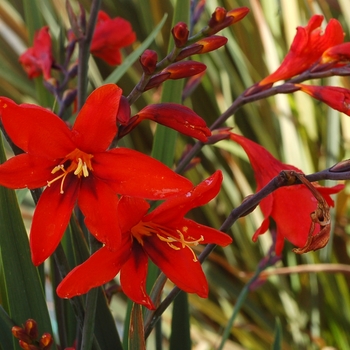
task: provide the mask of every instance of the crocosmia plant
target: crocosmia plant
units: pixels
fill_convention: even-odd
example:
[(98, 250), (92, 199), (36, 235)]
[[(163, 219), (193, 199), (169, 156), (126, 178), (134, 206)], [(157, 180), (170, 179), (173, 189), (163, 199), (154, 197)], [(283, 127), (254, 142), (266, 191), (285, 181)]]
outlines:
[(81, 0), (5, 1), (0, 6), (1, 21), (0, 30), (0, 345), (0, 350), (87, 350), (296, 349), (350, 349), (350, 310), (349, 297), (350, 251), (349, 240), (350, 118), (350, 25), (346, 1), (237, 1), (175, 0), (133, 1)]

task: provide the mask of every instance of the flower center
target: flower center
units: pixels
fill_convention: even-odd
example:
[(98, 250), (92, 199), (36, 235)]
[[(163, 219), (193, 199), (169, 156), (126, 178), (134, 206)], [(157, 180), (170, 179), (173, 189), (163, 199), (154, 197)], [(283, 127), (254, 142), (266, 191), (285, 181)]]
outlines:
[[(134, 238), (136, 238), (139, 243), (143, 246), (143, 236), (150, 236), (154, 233), (162, 242), (166, 242), (169, 247), (175, 250), (179, 250), (182, 249), (187, 248), (192, 252), (194, 262), (198, 261), (197, 257), (191, 247), (192, 246), (197, 246), (200, 242), (204, 241), (204, 237), (202, 235), (198, 240), (190, 236), (185, 237), (184, 233), (176, 228), (176, 230), (165, 227), (152, 222), (148, 222), (146, 223), (141, 221), (130, 230)], [(187, 227), (183, 227), (183, 230), (186, 234)]]
[(76, 148), (76, 149), (67, 155), (61, 162), (61, 163), (54, 167), (51, 173), (55, 174), (58, 172), (62, 172), (56, 177), (52, 180), (47, 182), (47, 186), (50, 187), (51, 184), (60, 179), (61, 179), (60, 193), (63, 194), (64, 192), (63, 188), (64, 182), (68, 174), (72, 172), (79, 178), (82, 176), (87, 178), (89, 175), (89, 171), (94, 171), (91, 164), (91, 160), (93, 157), (93, 155), (85, 153)]

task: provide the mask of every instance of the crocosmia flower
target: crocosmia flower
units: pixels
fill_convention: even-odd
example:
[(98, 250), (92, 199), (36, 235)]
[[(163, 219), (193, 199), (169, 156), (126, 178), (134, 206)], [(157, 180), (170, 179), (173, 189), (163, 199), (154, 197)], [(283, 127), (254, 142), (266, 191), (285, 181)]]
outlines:
[(148, 263), (148, 257), (158, 266), (171, 281), (184, 291), (197, 294), (202, 297), (208, 297), (208, 285), (200, 264), (192, 247), (207, 243), (215, 243), (226, 247), (232, 241), (229, 236), (217, 230), (185, 218), (184, 215), (191, 209), (205, 204), (218, 194), (222, 180), (221, 171), (217, 172), (187, 193), (168, 199), (153, 211), (148, 213), (150, 206), (144, 199), (123, 196), (119, 201), (117, 213), (123, 242), (119, 251), (112, 252), (106, 247), (101, 248), (86, 261), (71, 271), (61, 283), (57, 289), (58, 296), (68, 298), (85, 293), (91, 288), (102, 285), (110, 280), (120, 271), (120, 280), (123, 291), (132, 300), (149, 308), (155, 308), (146, 291), (146, 283)]
[(9, 99), (0, 97), (0, 111), (3, 125), (9, 137), (24, 153), (11, 158), (0, 166), (0, 184), (13, 189), (26, 188), (33, 189), (46, 186), (37, 205), (33, 218), (30, 237), (30, 242), (33, 264), (38, 265), (52, 254), (60, 240), (68, 224), (72, 210), (77, 202), (85, 218), (85, 223), (93, 235), (111, 249), (116, 249), (120, 242), (119, 226), (114, 215), (118, 201), (116, 193), (152, 199), (160, 199), (187, 191), (193, 187), (190, 181), (178, 175), (159, 162), (136, 151), (124, 148), (108, 149), (117, 132), (116, 117), (122, 90), (115, 85), (109, 84), (97, 89), (90, 95), (77, 117), (71, 130), (64, 121), (43, 107), (26, 104), (18, 105)]
[(345, 88), (340, 87), (328, 86), (317, 86), (301, 84), (295, 84), (295, 86), (299, 87), (301, 91), (306, 93), (316, 99), (321, 101), (325, 103), (334, 109), (344, 113), (350, 116), (350, 90)]
[[(255, 233), (252, 241), (256, 241), (259, 235), (264, 233), (268, 230), (270, 222), (270, 217), (275, 221), (277, 228), (276, 254), (280, 255), (284, 245), (284, 239), (286, 239), (299, 248), (303, 248), (307, 242), (311, 221), (310, 214), (316, 210), (317, 206), (317, 201), (308, 188), (303, 185), (295, 185), (295, 186), (279, 188), (260, 202), (261, 209), (265, 218), (259, 229)], [(281, 163), (270, 154), (265, 148), (242, 136), (232, 133), (230, 138), (242, 146), (248, 156), (254, 171), (257, 184), (257, 192), (261, 189), (271, 180), (283, 170), (291, 170), (302, 173), (299, 169), (291, 165)], [(330, 195), (338, 192), (345, 186), (339, 185), (330, 188), (321, 186), (316, 183), (312, 183), (315, 187), (325, 199), (329, 206), (334, 206), (334, 202)], [(319, 226), (314, 232), (315, 236), (319, 231)]]
[(281, 80), (285, 80), (301, 73), (309, 68), (320, 59), (323, 53), (329, 48), (343, 42), (344, 34), (341, 24), (335, 19), (331, 19), (325, 29), (324, 34), (320, 26), (323, 20), (323, 16), (319, 15), (313, 15), (306, 27), (297, 27), (297, 33), (291, 45), (290, 49), (279, 68), (273, 73), (262, 80), (259, 84), (260, 86), (274, 83)]
[(43, 74), (45, 80), (47, 80), (51, 77), (50, 73), (51, 67), (53, 63), (53, 58), (51, 50), (52, 44), (48, 26), (45, 26), (38, 31), (35, 35), (34, 40), (33, 47), (29, 48), (20, 56), (19, 61), (30, 78), (34, 78), (39, 76)]
[(90, 49), (92, 54), (104, 60), (111, 65), (120, 65), (122, 60), (120, 49), (132, 44), (136, 40), (136, 36), (132, 29), (131, 24), (126, 20), (119, 17), (113, 19), (109, 17), (109, 15), (102, 11), (99, 10), (97, 22), (92, 41)]

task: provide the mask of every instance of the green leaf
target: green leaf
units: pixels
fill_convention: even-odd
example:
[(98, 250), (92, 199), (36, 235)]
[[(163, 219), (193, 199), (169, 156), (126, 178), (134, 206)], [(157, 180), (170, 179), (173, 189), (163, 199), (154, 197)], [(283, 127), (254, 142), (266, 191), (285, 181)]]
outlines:
[(3, 349), (12, 349), (13, 347), (13, 338), (12, 333), (8, 331), (15, 325), (14, 323), (1, 305), (0, 306), (0, 348)]
[(275, 335), (274, 342), (272, 348), (272, 350), (280, 350), (282, 347), (282, 326), (280, 321), (278, 317), (276, 320)]
[(143, 325), (142, 310), (140, 305), (135, 303), (134, 303), (132, 308), (130, 321), (129, 336), (129, 350), (146, 350), (145, 342), (144, 337), (144, 330)]
[(125, 73), (134, 62), (139, 59), (140, 55), (148, 48), (155, 38), (163, 26), (167, 18), (167, 14), (165, 14), (160, 22), (151, 33), (143, 43), (134, 51), (127, 57), (125, 58), (123, 63), (117, 68), (104, 80), (103, 84), (112, 83), (117, 83), (119, 80)]
[(190, 318), (189, 309), (188, 296), (186, 292), (181, 292), (175, 299), (173, 303), (173, 308), (171, 329), (170, 344), (169, 350), (175, 350), (179, 349), (184, 350), (191, 350), (190, 324)]
[[(15, 193), (14, 191), (0, 186), (0, 240), (1, 262), (3, 269), (3, 281), (5, 285), (2, 289), (6, 291), (8, 310), (6, 310), (13, 321), (18, 325), (23, 324), (27, 319), (31, 318), (38, 322), (39, 334), (46, 332), (53, 334), (50, 320), (43, 289), (37, 269), (32, 265), (29, 247), (27, 233), (25, 229)], [(0, 158), (2, 164), (6, 159), (1, 138), (0, 140), (1, 144), (0, 151)], [(14, 338), (14, 348), (19, 348), (17, 340)], [(53, 349), (57, 349), (54, 345)]]

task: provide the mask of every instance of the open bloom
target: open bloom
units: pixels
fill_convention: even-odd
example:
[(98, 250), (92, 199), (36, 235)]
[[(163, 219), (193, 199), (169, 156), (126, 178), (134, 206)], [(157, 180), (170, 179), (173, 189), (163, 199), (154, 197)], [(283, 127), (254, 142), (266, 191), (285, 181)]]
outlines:
[[(279, 188), (260, 202), (260, 206), (265, 218), (259, 229), (254, 233), (253, 240), (256, 241), (259, 235), (264, 233), (268, 230), (270, 222), (270, 216), (275, 221), (277, 228), (276, 255), (280, 255), (284, 245), (284, 239), (286, 239), (299, 248), (303, 248), (307, 242), (311, 221), (310, 214), (317, 209), (317, 201), (309, 189), (302, 185), (295, 185), (295, 186)], [(257, 192), (261, 189), (271, 180), (283, 170), (291, 170), (302, 173), (299, 169), (291, 165), (281, 163), (270, 154), (265, 148), (242, 136), (232, 133), (230, 138), (242, 146), (248, 156), (254, 171), (257, 184)], [(329, 206), (334, 206), (334, 202), (329, 195), (339, 192), (345, 186), (339, 185), (330, 188), (321, 186), (314, 182), (315, 187), (325, 199)], [(319, 231), (319, 226), (314, 232), (315, 236)]]
[(344, 33), (341, 24), (335, 19), (331, 19), (323, 33), (320, 27), (324, 17), (320, 15), (313, 15), (305, 27), (298, 27), (296, 35), (291, 45), (290, 49), (279, 68), (273, 73), (259, 82), (260, 86), (274, 83), (275, 82), (288, 79), (303, 72), (308, 69), (321, 58), (322, 54), (329, 48), (342, 43), (344, 38)]
[(301, 89), (300, 90), (306, 93), (316, 99), (325, 103), (334, 109), (344, 113), (350, 116), (350, 90), (345, 88), (340, 87), (328, 86), (317, 86), (301, 84), (293, 84)]
[(99, 11), (96, 26), (92, 40), (90, 50), (92, 54), (104, 60), (111, 65), (120, 65), (122, 60), (120, 49), (132, 44), (136, 40), (136, 36), (132, 29), (131, 24), (126, 20), (118, 17), (111, 19), (108, 14), (103, 11)]
[(53, 63), (53, 58), (51, 50), (52, 44), (48, 25), (42, 28), (35, 34), (33, 46), (29, 48), (20, 56), (19, 61), (30, 78), (34, 78), (39, 76), (43, 74), (45, 80), (49, 79), (51, 75), (50, 74), (51, 67)]
[(202, 297), (206, 297), (208, 293), (208, 285), (200, 263), (191, 247), (199, 244), (214, 243), (224, 246), (232, 242), (229, 236), (215, 229), (197, 223), (183, 217), (192, 208), (208, 203), (218, 193), (222, 180), (222, 173), (218, 171), (187, 193), (169, 199), (147, 215), (150, 206), (144, 199), (123, 196), (118, 203), (118, 216), (123, 242), (119, 251), (113, 252), (106, 247), (101, 248), (86, 261), (71, 271), (56, 289), (59, 296), (68, 298), (85, 293), (91, 288), (102, 285), (110, 280), (119, 272), (122, 289), (130, 299), (149, 308), (155, 308), (146, 291), (146, 285), (148, 257), (161, 269), (168, 278), (184, 291), (197, 294)]
[(33, 217), (30, 239), (33, 264), (38, 265), (53, 253), (63, 234), (76, 201), (85, 217), (85, 222), (91, 233), (111, 249), (116, 249), (120, 241), (119, 227), (114, 214), (118, 201), (116, 193), (152, 199), (159, 199), (187, 191), (192, 187), (190, 181), (178, 175), (156, 160), (133, 150), (122, 148), (107, 150), (117, 131), (116, 118), (122, 90), (113, 84), (108, 84), (97, 89), (92, 93), (79, 113), (72, 129), (63, 121), (53, 113), (41, 107), (27, 104), (18, 105), (9, 99), (0, 97), (0, 111), (3, 125), (12, 142), (25, 152), (10, 159), (0, 166), (0, 184), (10, 188), (27, 188), (32, 189), (47, 186), (40, 198)]

